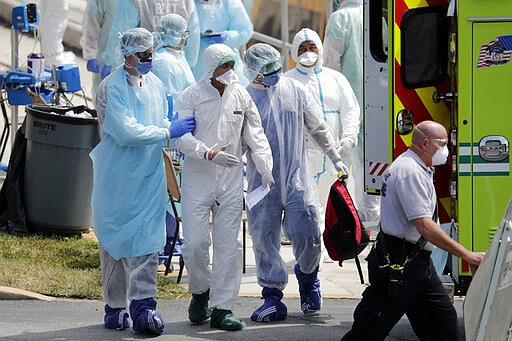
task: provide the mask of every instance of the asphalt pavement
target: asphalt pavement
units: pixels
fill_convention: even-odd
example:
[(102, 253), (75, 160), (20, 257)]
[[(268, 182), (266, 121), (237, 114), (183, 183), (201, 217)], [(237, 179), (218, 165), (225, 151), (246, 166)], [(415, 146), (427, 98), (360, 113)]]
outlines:
[[(201, 325), (191, 325), (187, 317), (188, 299), (160, 300), (157, 307), (166, 322), (164, 332), (157, 340), (310, 340), (339, 340), (350, 328), (352, 321), (352, 313), (359, 300), (351, 299), (325, 299), (322, 314), (306, 317), (300, 311), (298, 299), (283, 299), (288, 308), (288, 319), (277, 323), (258, 323), (250, 321), (251, 312), (262, 302), (257, 298), (240, 298), (234, 310), (235, 315), (247, 321), (247, 328), (241, 331), (227, 332), (210, 328), (208, 322)], [(30, 300), (16, 300), (0, 301), (0, 339), (7, 340), (135, 340), (149, 337), (142, 334), (135, 334), (131, 328), (122, 331), (108, 330), (103, 327), (103, 302), (87, 300), (70, 300), (58, 299), (53, 301)], [(406, 318), (403, 318), (394, 328), (387, 340), (417, 340)], [(455, 301), (459, 316), (459, 329), (462, 334), (462, 301)]]

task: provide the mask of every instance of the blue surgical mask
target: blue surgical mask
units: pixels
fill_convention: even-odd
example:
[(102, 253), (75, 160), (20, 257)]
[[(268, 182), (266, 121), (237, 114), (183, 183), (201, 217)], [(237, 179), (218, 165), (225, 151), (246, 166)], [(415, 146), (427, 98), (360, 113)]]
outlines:
[(152, 68), (152, 61), (148, 61), (144, 62), (139, 62), (139, 63), (135, 68), (139, 74), (147, 74)]
[(263, 85), (268, 86), (272, 86), (278, 83), (279, 80), (281, 75), (281, 72), (276, 72), (276, 73), (269, 75), (264, 76), (262, 83)]

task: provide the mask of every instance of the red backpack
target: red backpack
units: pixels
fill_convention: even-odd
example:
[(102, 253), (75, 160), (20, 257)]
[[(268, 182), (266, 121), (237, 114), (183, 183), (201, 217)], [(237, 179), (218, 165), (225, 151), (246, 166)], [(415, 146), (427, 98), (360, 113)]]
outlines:
[(339, 262), (340, 267), (343, 261), (354, 258), (356, 263), (362, 285), (364, 283), (358, 255), (366, 248), (370, 240), (370, 236), (369, 231), (366, 231), (360, 219), (356, 208), (346, 186), (346, 174), (332, 184), (329, 195), (325, 212), (325, 229), (323, 233), (323, 238), (325, 246), (331, 259)]

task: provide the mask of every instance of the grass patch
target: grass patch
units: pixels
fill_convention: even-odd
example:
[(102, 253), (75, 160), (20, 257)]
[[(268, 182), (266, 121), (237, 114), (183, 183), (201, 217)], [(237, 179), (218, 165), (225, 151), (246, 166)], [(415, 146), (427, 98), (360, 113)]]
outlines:
[[(14, 236), (4, 233), (0, 233), (0, 286), (7, 286), (30, 291), (45, 295), (59, 297), (89, 299), (102, 299), (102, 293), (99, 250), (97, 241), (87, 238), (63, 237), (51, 237), (34, 235), (26, 236)], [(168, 299), (173, 299), (189, 295), (186, 290), (176, 285), (173, 278), (158, 275), (158, 283), (159, 298)]]

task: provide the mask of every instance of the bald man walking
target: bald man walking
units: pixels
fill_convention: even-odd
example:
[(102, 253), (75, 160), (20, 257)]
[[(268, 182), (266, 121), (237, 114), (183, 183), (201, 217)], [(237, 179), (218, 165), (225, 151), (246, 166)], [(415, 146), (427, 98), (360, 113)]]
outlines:
[(355, 309), (352, 329), (341, 340), (383, 340), (398, 321), (406, 314), (419, 340), (457, 340), (457, 315), (452, 303), (436, 272), (431, 259), (431, 252), (436, 246), (461, 258), (473, 265), (479, 265), (485, 254), (470, 251), (452, 239), (440, 228), (436, 213), (437, 199), (433, 182), (433, 167), (445, 163), (448, 157), (447, 132), (443, 126), (433, 121), (423, 121), (414, 128), (411, 147), (396, 159), (384, 174), (381, 192), (381, 209), (380, 230), (375, 243), (367, 259), (370, 285), (363, 293), (363, 298)]

